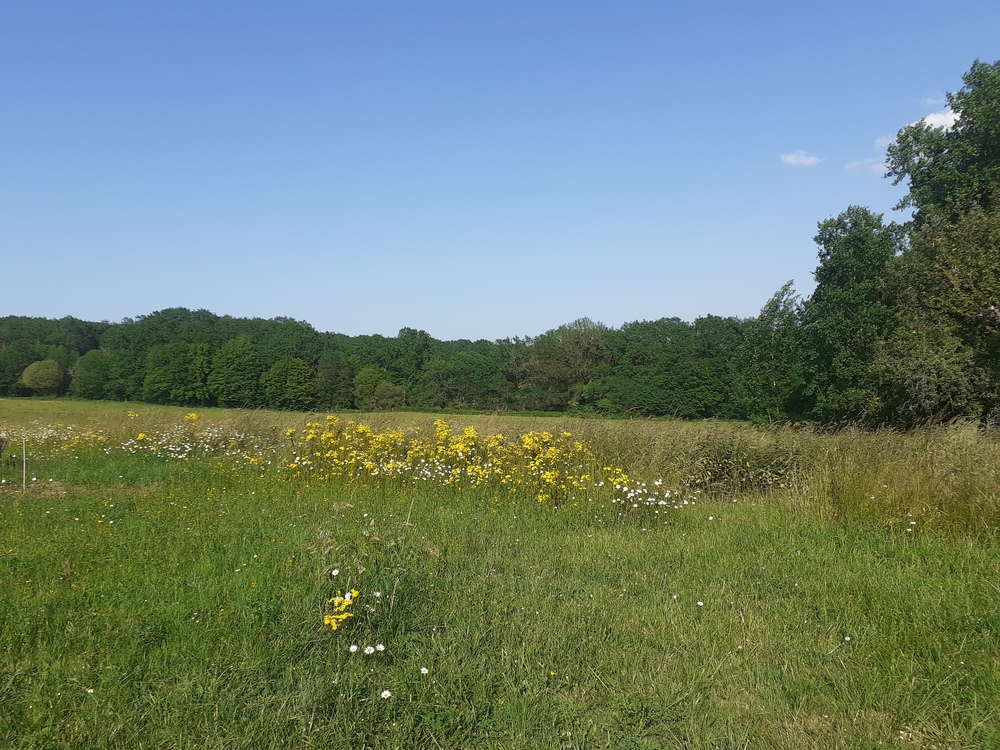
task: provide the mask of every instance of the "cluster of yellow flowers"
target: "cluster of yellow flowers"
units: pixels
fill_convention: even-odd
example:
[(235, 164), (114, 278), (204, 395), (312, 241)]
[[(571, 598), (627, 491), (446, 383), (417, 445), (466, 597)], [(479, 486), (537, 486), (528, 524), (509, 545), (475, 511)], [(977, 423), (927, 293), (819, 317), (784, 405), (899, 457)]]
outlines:
[(34, 460), (89, 452), (143, 454), (171, 461), (213, 460), (213, 473), (242, 472), (249, 468), (257, 479), (268, 479), (275, 470), (292, 481), (310, 483), (337, 481), (394, 489), (417, 487), (455, 492), (477, 490), (488, 493), (492, 502), (532, 499), (561, 507), (594, 502), (618, 504), (625, 513), (629, 508), (654, 507), (656, 511), (681, 508), (694, 502), (695, 493), (671, 491), (658, 479), (649, 483), (626, 473), (621, 467), (603, 465), (590, 447), (567, 432), (532, 431), (519, 435), (479, 434), (474, 427), (454, 428), (439, 418), (431, 430), (417, 428), (376, 430), (368, 425), (331, 416), (286, 431), (284, 444), (273, 436), (255, 436), (212, 422), (191, 411), (178, 423), (147, 428), (122, 439), (99, 430), (76, 428), (60, 424), (32, 428), (28, 436)]
[(426, 435), (415, 429), (406, 432), (396, 429), (377, 432), (367, 425), (349, 421), (345, 426), (335, 416), (327, 416), (325, 423), (308, 422), (302, 430), (288, 429), (286, 435), (294, 452), (288, 468), (294, 476), (320, 481), (338, 478), (361, 482), (380, 477), (397, 477), (411, 482), (430, 483), (457, 489), (486, 487), (516, 489), (518, 493), (530, 492), (540, 502), (570, 498), (590, 485), (596, 460), (592, 452), (566, 432), (557, 435), (547, 432), (532, 431), (513, 439), (499, 433), (482, 438), (471, 425), (456, 433), (443, 419), (435, 421), (433, 435)]
[(331, 626), (332, 630), (337, 630), (341, 623), (346, 619), (354, 616), (352, 612), (347, 611), (354, 603), (361, 592), (352, 589), (345, 594), (338, 591), (336, 595), (328, 601), (332, 608), (332, 612), (324, 616), (324, 624)]
[(63, 451), (70, 452), (74, 452), (96, 446), (101, 446), (107, 442), (107, 438), (105, 435), (95, 432), (71, 434), (61, 447)]

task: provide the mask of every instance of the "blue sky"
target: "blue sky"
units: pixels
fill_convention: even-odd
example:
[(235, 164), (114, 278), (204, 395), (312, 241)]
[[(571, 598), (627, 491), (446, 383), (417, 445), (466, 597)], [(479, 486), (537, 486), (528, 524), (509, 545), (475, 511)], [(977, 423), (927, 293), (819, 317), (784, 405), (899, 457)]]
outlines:
[(879, 174), (885, 144), (903, 126), (940, 110), (974, 60), (1000, 60), (1000, 2), (975, 2), (528, 2), (250, 2), (135, 2), (0, 0), (0, 314), (117, 321), (177, 305), (243, 317), (292, 316), (326, 332), (393, 335), (406, 325), (446, 340), (535, 335), (585, 315), (614, 327), (632, 321), (714, 314), (750, 317), (789, 279), (803, 295), (811, 291), (816, 223), (858, 203), (889, 215), (904, 191)]

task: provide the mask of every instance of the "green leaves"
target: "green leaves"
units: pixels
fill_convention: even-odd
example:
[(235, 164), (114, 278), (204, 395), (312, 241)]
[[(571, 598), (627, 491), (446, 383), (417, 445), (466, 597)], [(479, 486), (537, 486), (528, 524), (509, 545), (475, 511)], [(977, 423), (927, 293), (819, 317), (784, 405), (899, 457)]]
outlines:
[(741, 415), (756, 421), (771, 422), (801, 417), (801, 402), (805, 381), (806, 342), (800, 323), (802, 303), (792, 286), (792, 282), (788, 282), (765, 304), (758, 317), (744, 323), (742, 341), (735, 354), (733, 365), (735, 398)]
[(315, 379), (312, 370), (306, 362), (297, 358), (288, 358), (277, 362), (260, 378), (264, 397), (268, 406), (275, 409), (305, 410), (313, 406), (316, 400)]
[(43, 395), (53, 395), (59, 392), (62, 387), (64, 377), (64, 373), (58, 362), (51, 360), (43, 360), (32, 363), (26, 367), (19, 380), (20, 385), (36, 394)]
[(264, 366), (249, 336), (240, 336), (225, 343), (215, 355), (208, 383), (210, 389), (221, 405), (233, 407), (245, 407), (259, 404), (260, 381)]
[(909, 192), (899, 204), (899, 208), (914, 207), (914, 222), (917, 227), (930, 223), (956, 222), (961, 215), (978, 206), (988, 210), (997, 206), (1000, 193), (1000, 60), (990, 65), (977, 60), (963, 77), (964, 85), (959, 92), (948, 95), (948, 102), (957, 119), (951, 128), (936, 127), (921, 121), (903, 128), (887, 151), (887, 175), (897, 184), (905, 180), (909, 182)]
[(837, 217), (820, 223), (816, 239), (821, 263), (815, 274), (818, 286), (804, 307), (805, 334), (810, 348), (809, 378), (816, 417), (825, 422), (878, 421), (882, 419), (883, 405), (879, 395), (880, 377), (875, 362), (877, 347), (898, 325), (897, 314), (889, 294), (890, 267), (896, 256), (899, 232), (897, 227), (883, 224), (882, 217), (863, 207), (851, 206)]

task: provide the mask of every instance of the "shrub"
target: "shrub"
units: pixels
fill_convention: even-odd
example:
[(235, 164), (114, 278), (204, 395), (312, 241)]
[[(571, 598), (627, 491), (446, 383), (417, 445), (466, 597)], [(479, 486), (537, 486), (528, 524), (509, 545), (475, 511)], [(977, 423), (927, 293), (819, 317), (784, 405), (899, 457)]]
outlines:
[(54, 360), (42, 360), (31, 364), (26, 367), (20, 378), (19, 383), (22, 387), (38, 395), (57, 395), (63, 387), (64, 373), (58, 362)]

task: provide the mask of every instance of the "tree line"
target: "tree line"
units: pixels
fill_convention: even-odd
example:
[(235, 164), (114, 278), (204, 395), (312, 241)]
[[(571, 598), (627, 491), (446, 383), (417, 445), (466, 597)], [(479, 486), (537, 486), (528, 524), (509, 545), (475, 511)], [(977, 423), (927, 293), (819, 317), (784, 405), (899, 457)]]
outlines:
[(911, 210), (912, 219), (892, 223), (865, 207), (853, 206), (818, 224), (816, 288), (805, 300), (787, 283), (750, 320), (708, 315), (689, 323), (676, 318), (631, 322), (614, 329), (584, 318), (537, 336), (492, 341), (438, 341), (423, 331), (404, 328), (394, 338), (318, 332), (308, 323), (287, 318), (247, 319), (176, 307), (116, 323), (11, 316), (0, 319), (0, 396), (40, 394), (179, 405), (334, 410), (404, 408), (539, 411), (907, 426), (958, 418), (994, 419), (1000, 404), (1000, 65), (975, 62), (963, 78), (963, 88), (947, 97), (956, 122), (947, 128), (917, 122), (902, 129), (887, 151), (887, 176), (909, 188), (898, 208)]

